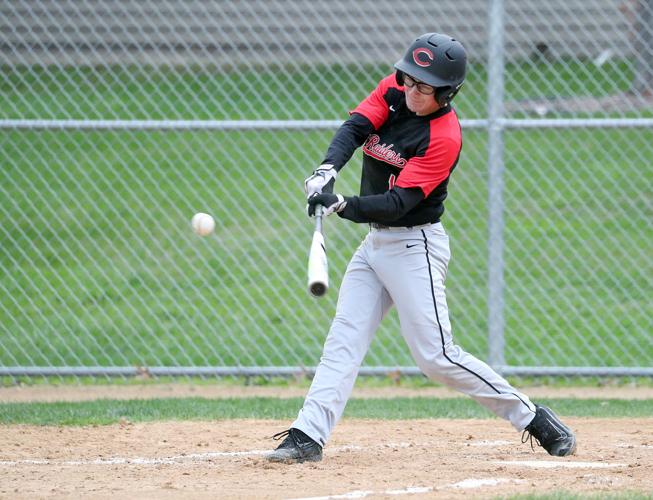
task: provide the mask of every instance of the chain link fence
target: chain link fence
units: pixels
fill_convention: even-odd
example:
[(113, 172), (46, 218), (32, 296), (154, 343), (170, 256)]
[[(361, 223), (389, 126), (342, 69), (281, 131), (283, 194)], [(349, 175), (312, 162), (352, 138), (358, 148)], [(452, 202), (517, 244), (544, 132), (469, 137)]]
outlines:
[[(467, 81), (455, 102), (464, 130), (463, 154), (452, 179), (443, 222), (451, 237), (453, 254), (448, 280), (450, 309), (456, 342), (507, 375), (652, 375), (653, 357), (653, 3), (649, 0), (572, 0), (546, 2), (507, 0), (312, 2), (301, 0), (194, 1), (0, 0), (0, 116), (1, 178), (0, 374), (5, 376), (256, 375), (310, 373), (316, 364), (335, 308), (338, 286), (348, 260), (368, 228), (336, 219), (325, 221), (332, 288), (325, 299), (314, 301), (306, 291), (306, 260), (313, 226), (304, 213), (303, 179), (319, 164), (334, 131), (419, 34), (436, 30), (454, 35), (467, 47), (470, 61)], [(397, 316), (392, 312), (380, 328), (361, 373), (418, 373), (400, 335)], [(214, 214), (218, 224), (214, 234), (204, 239), (191, 234), (190, 217), (198, 210)], [(338, 192), (356, 194), (361, 158), (358, 152), (338, 178)]]

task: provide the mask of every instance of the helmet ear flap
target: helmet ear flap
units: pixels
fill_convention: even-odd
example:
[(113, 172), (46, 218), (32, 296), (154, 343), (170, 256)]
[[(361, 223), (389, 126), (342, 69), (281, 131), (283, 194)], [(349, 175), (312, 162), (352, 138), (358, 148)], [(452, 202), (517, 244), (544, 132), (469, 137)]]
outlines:
[(398, 70), (397, 70), (395, 74), (396, 83), (400, 86), (403, 86), (404, 84), (404, 74), (402, 71)]
[(457, 87), (453, 87), (449, 86), (436, 88), (435, 97), (436, 100), (441, 107), (447, 105), (451, 101), (461, 88), (462, 84), (461, 82)]
[(453, 97), (452, 91), (452, 87), (446, 86), (448, 87), (442, 87), (436, 88), (435, 93), (435, 99), (440, 106), (443, 107), (449, 103)]

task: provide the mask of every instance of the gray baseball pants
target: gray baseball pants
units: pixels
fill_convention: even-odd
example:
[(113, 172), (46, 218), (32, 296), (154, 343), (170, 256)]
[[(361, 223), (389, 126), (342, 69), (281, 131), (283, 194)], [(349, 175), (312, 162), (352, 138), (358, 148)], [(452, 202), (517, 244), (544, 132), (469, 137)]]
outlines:
[(336, 313), (325, 343), (322, 356), (303, 406), (291, 427), (301, 430), (323, 446), (341, 416), (352, 391), (360, 366), (382, 319), (393, 304), (397, 307), (402, 334), (418, 366), (427, 377), (468, 395), (497, 415), (510, 421), (517, 430), (523, 430), (534, 417), (535, 407), (525, 395), (520, 393), (485, 363), (464, 351), (453, 342), (444, 287), (450, 254), (448, 237), (441, 223), (407, 228), (371, 229), (351, 259), (341, 284)]

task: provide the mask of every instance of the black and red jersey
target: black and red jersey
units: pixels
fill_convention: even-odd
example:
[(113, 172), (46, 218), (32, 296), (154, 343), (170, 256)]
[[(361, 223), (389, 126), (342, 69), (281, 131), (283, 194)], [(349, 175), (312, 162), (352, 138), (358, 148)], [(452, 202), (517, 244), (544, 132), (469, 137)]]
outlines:
[(393, 226), (412, 226), (438, 221), (444, 210), (443, 203), (446, 197), (449, 177), (457, 163), (462, 145), (461, 128), (455, 111), (448, 105), (429, 115), (419, 116), (407, 108), (404, 88), (398, 85), (394, 73), (382, 80), (373, 92), (352, 111), (350, 117), (335, 135), (323, 163), (333, 164), (338, 171), (352, 155), (355, 149), (361, 146), (364, 154), (359, 197), (347, 197), (347, 207), (339, 215), (357, 222), (376, 222)]

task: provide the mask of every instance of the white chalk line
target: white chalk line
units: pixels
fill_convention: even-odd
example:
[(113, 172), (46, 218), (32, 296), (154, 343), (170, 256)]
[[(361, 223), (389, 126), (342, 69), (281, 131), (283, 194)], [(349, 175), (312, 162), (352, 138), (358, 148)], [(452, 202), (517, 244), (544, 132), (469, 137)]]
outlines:
[(494, 478), (486, 479), (476, 479), (470, 478), (455, 483), (433, 487), (434, 486), (423, 486), (407, 487), (403, 489), (389, 489), (384, 491), (366, 490), (356, 490), (340, 494), (316, 497), (307, 497), (292, 499), (295, 500), (323, 500), (352, 499), (363, 498), (374, 495), (396, 496), (403, 495), (409, 495), (450, 489), (465, 490), (497, 485), (506, 483), (517, 484), (528, 482), (521, 479)]
[(0, 466), (39, 465), (75, 466), (86, 465), (153, 465), (170, 464), (180, 464), (186, 462), (206, 461), (215, 458), (230, 457), (263, 455), (270, 452), (270, 450), (254, 450), (243, 452), (213, 452), (198, 454), (189, 454), (160, 458), (152, 458), (134, 457), (130, 458), (122, 457), (101, 458), (88, 460), (62, 460), (40, 459), (31, 459), (4, 461), (0, 461)]
[[(470, 478), (451, 484), (434, 487), (409, 487), (399, 490), (387, 490), (383, 491), (365, 490), (357, 490), (340, 494), (316, 497), (297, 498), (293, 500), (327, 500), (363, 498), (374, 495), (387, 495), (385, 496), (425, 493), (442, 490), (451, 489), (464, 490), (485, 487), (494, 486), (507, 483), (516, 484), (522, 484), (527, 482), (526, 480), (518, 479), (495, 478), (487, 479), (478, 479)], [(497, 464), (512, 465), (535, 468), (612, 468), (627, 467), (627, 464), (617, 463), (591, 462), (556, 461), (547, 460), (545, 461), (493, 461)], [(479, 443), (478, 445), (490, 445), (487, 443)]]
[[(17, 460), (0, 460), (0, 466), (41, 465), (73, 466), (94, 465), (181, 465), (189, 463), (193, 463), (209, 461), (213, 459), (229, 457), (263, 456), (271, 452), (270, 448), (267, 450), (257, 450), (233, 452), (213, 452), (176, 455), (168, 457), (156, 458), (132, 457), (119, 457), (101, 458), (86, 460), (29, 459)], [(365, 451), (365, 448), (358, 446), (344, 446), (342, 447), (335, 447), (330, 450), (334, 452)], [(383, 447), (396, 448), (402, 448), (411, 447), (410, 443), (397, 443), (393, 444), (386, 444), (371, 448)]]
[[(8, 460), (0, 460), (0, 466), (42, 465), (49, 466), (124, 465), (146, 466), (167, 465), (191, 465), (216, 459), (225, 458), (256, 456), (264, 456), (272, 451), (268, 450), (259, 450), (224, 452), (191, 453), (158, 458), (138, 457), (118, 457), (100, 458), (85, 460), (30, 459)], [(628, 464), (618, 463), (534, 460), (532, 461), (495, 461), (494, 463), (506, 465), (511, 465), (534, 468), (613, 468), (626, 467)], [(389, 449), (408, 448), (419, 445), (405, 442), (385, 443), (370, 447), (352, 446), (346, 446), (330, 448), (330, 453), (349, 452), (362, 452), (375, 449)], [(493, 446), (505, 443), (501, 441), (478, 441), (469, 445), (476, 446)]]

